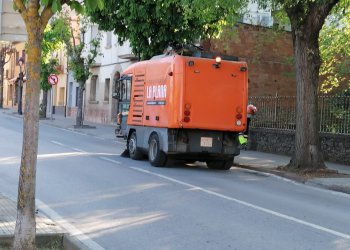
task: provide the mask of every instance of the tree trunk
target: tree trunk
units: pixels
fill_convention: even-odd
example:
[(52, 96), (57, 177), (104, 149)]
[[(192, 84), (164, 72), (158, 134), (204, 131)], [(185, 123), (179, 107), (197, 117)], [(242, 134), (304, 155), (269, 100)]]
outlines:
[(76, 118), (76, 127), (82, 127), (83, 125), (83, 103), (84, 97), (85, 83), (79, 82), (78, 100), (78, 104)]
[(304, 26), (299, 26), (299, 29), (292, 29), (293, 37), (295, 62), (297, 87), (296, 118), (295, 147), (295, 152), (288, 167), (296, 169), (314, 169), (325, 168), (323, 156), (320, 146), (319, 135), (318, 101), (317, 96), (319, 76), (319, 70), (321, 61), (320, 59), (318, 43), (318, 35), (314, 35), (312, 27)]
[(26, 64), (27, 72), (27, 78), (25, 92), (24, 121), (23, 130), (23, 141), (19, 181), (17, 207), (17, 216), (14, 239), (13, 248), (17, 250), (21, 249), (26, 250), (30, 250), (35, 249), (35, 236), (36, 232), (35, 211), (35, 197), (36, 175), (36, 169), (38, 146), (39, 116), (40, 76), (40, 63), (42, 39), (41, 25), (36, 21), (27, 24), (28, 35), (27, 46), (28, 55)]
[(315, 169), (325, 168), (324, 160), (320, 145), (319, 132), (319, 115), (317, 94), (319, 81), (319, 71), (321, 63), (318, 40), (320, 31), (324, 23), (326, 18), (332, 9), (340, 0), (328, 0), (326, 1), (310, 1), (307, 5), (302, 1), (296, 1), (285, 5), (285, 9), (291, 22), (296, 72), (297, 90), (296, 119), (295, 146), (295, 152), (290, 162), (286, 167), (297, 169)]

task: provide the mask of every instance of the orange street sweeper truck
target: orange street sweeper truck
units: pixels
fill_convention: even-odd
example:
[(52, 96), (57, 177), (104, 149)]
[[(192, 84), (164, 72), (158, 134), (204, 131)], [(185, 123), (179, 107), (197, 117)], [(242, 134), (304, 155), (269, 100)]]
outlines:
[(137, 160), (148, 154), (149, 162), (154, 166), (164, 166), (168, 158), (184, 159), (189, 162), (202, 161), (207, 163), (208, 168), (228, 170), (233, 164), (233, 160), (240, 152), (239, 134), (246, 129), (246, 112), (248, 93), (248, 70), (245, 62), (223, 60), (219, 57), (213, 58), (189, 57), (175, 54), (166, 56), (158, 56), (150, 60), (133, 64), (123, 72), (114, 95), (119, 101), (119, 127), (122, 119), (126, 122), (124, 128), (120, 127), (118, 131), (123, 134), (127, 141), (127, 149), (131, 158)]

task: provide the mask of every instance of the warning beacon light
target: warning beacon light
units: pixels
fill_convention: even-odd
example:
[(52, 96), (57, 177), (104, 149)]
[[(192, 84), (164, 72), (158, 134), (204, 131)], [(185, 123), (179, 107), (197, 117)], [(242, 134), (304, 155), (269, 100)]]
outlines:
[(215, 59), (216, 63), (213, 64), (214, 68), (219, 68), (221, 63), (221, 57), (217, 56)]

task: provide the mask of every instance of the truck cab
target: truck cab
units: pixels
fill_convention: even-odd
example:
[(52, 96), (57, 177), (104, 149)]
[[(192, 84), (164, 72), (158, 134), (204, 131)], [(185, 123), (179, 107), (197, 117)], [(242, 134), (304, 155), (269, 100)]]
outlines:
[(115, 85), (114, 84), (115, 88), (113, 91), (112, 97), (117, 100), (117, 127), (115, 131), (116, 138), (117, 137), (126, 137), (127, 120), (129, 111), (130, 104), (131, 88), (132, 77), (129, 75), (125, 75), (118, 79)]

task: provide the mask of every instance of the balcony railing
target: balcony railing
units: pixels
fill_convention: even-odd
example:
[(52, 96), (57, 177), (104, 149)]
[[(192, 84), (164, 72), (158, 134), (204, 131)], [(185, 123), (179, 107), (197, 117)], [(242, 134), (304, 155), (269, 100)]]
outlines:
[[(250, 97), (249, 102), (257, 107), (258, 111), (256, 116), (253, 118), (251, 123), (252, 127), (261, 128), (266, 128), (286, 130), (295, 130), (296, 112), (295, 113), (296, 96), (269, 97)], [(350, 134), (350, 96), (318, 96), (318, 103), (320, 126), (319, 131), (321, 132), (345, 134)]]

